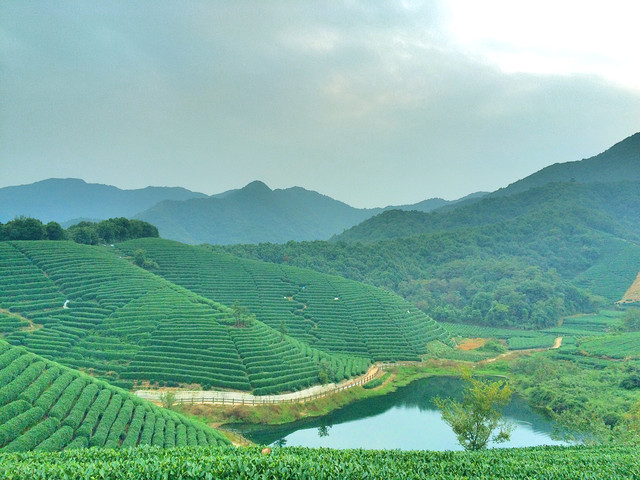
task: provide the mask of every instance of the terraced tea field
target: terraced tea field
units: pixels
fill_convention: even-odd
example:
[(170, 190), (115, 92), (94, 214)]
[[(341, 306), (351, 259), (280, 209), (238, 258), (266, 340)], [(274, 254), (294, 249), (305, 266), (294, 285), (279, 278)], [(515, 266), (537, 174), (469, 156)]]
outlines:
[(395, 294), (339, 277), (320, 274), (314, 271), (237, 258), (227, 254), (215, 253), (204, 247), (196, 247), (159, 239), (140, 239), (119, 244), (118, 248), (130, 256), (140, 248), (159, 265), (158, 273), (171, 282), (180, 285), (209, 299), (229, 305), (235, 302), (245, 307), (260, 320), (277, 331), (283, 324), (289, 335), (316, 348), (329, 352), (359, 355), (375, 361), (404, 360), (415, 360), (426, 351), (427, 342), (438, 339), (449, 343), (449, 335), (442, 327), (414, 306)]
[(169, 385), (185, 384), (253, 391), (257, 394), (296, 390), (318, 383), (320, 371), (324, 370), (330, 380), (336, 381), (365, 372), (370, 362), (367, 358), (328, 354), (280, 332), (257, 320), (249, 318), (238, 328), (230, 308), (200, 296), (133, 265), (113, 248), (85, 246), (69, 242), (44, 242), (0, 243), (0, 263), (2, 288), (0, 292), (1, 324), (7, 341), (74, 368), (79, 368), (116, 384), (129, 388), (141, 382), (156, 382)]
[(505, 341), (510, 350), (549, 348), (553, 346), (556, 339), (562, 337), (562, 345), (574, 344), (580, 339), (586, 337), (602, 336), (620, 323), (623, 312), (606, 310), (596, 314), (585, 314), (566, 317), (560, 326), (538, 330), (525, 330), (498, 328), (466, 324), (442, 323), (443, 327), (447, 329), (453, 337), (468, 338), (493, 338)]
[(575, 283), (584, 288), (613, 302), (619, 301), (623, 297), (638, 274), (638, 268), (640, 264), (640, 246), (620, 239), (611, 238), (601, 246), (602, 254), (596, 263), (575, 278)]
[(125, 448), (140, 445), (156, 445), (162, 447), (187, 446), (228, 445), (229, 441), (218, 432), (204, 425), (193, 422), (171, 411), (157, 407), (128, 393), (80, 372), (45, 359), (20, 347), (14, 347), (0, 340), (0, 448), (3, 452), (68, 450), (87, 447)]
[(191, 480), (222, 478), (261, 479), (376, 479), (464, 479), (471, 478), (480, 480), (507, 479), (549, 480), (637, 478), (640, 467), (640, 456), (637, 446), (574, 447), (543, 447), (508, 449), (497, 448), (474, 452), (438, 452), (422, 451), (404, 452), (396, 450), (343, 450), (296, 448), (275, 448), (270, 455), (261, 454), (261, 448), (203, 447), (164, 450), (148, 446), (127, 450), (97, 450), (75, 451), (47, 454), (36, 452), (0, 455), (0, 475), (7, 480), (21, 479), (42, 480), (70, 478), (89, 478), (85, 472), (101, 472), (99, 478), (107, 480), (137, 480), (143, 478), (176, 478)]

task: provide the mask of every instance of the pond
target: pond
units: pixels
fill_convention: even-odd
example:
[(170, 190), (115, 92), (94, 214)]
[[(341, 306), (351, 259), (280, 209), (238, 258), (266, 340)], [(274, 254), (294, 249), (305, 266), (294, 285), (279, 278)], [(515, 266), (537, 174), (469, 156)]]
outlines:
[[(432, 402), (435, 396), (460, 398), (465, 384), (457, 377), (431, 377), (416, 381), (388, 395), (362, 400), (344, 407), (325, 416), (303, 420), (279, 426), (251, 425), (229, 425), (228, 428), (241, 434), (255, 443), (267, 445), (344, 448), (422, 450), (461, 450), (452, 429), (442, 421), (440, 414)], [(515, 394), (511, 402), (503, 411), (504, 417), (515, 425), (510, 441), (492, 446), (501, 447), (519, 447), (543, 445), (557, 445), (563, 443), (551, 439), (552, 426), (550, 421), (532, 409)]]

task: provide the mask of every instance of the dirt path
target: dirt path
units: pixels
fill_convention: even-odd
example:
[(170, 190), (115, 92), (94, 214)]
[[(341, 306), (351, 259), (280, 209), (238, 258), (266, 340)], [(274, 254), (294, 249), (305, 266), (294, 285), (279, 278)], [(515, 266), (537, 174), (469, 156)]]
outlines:
[(20, 331), (32, 332), (43, 328), (43, 325), (34, 323), (33, 321), (28, 318), (24, 317), (21, 315), (10, 311), (6, 309), (0, 308), (0, 313), (15, 317), (21, 320), (29, 323), (29, 326), (20, 328)]
[(257, 396), (248, 393), (229, 391), (178, 390), (136, 390), (134, 395), (160, 404), (162, 394), (170, 391), (174, 393), (176, 403), (211, 404), (255, 406), (267, 404), (288, 403), (295, 403), (307, 401), (322, 397), (366, 383), (382, 374), (382, 370), (377, 365), (373, 365), (365, 374), (353, 379), (343, 381), (338, 384), (318, 385), (295, 392), (277, 395)]
[(545, 348), (538, 348), (528, 349), (514, 350), (506, 352), (494, 357), (484, 360), (478, 362), (479, 365), (483, 365), (494, 362), (498, 360), (513, 356), (517, 356), (520, 354), (532, 353), (547, 350), (560, 348), (562, 344), (563, 337), (556, 337), (553, 346)]

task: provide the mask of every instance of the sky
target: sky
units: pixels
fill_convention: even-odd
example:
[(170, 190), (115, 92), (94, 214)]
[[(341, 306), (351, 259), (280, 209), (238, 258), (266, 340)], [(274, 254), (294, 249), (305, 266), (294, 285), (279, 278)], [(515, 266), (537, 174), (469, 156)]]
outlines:
[(408, 204), (434, 197), (454, 199), (476, 191), (493, 191), (553, 163), (587, 159), (640, 130), (639, 2), (612, 0), (605, 2), (529, 0), (337, 1), (167, 1), (45, 1), (1, 0), (0, 5), (0, 187), (68, 177), (130, 189), (152, 185), (181, 186), (210, 195), (260, 180), (273, 188), (303, 186), (358, 207)]

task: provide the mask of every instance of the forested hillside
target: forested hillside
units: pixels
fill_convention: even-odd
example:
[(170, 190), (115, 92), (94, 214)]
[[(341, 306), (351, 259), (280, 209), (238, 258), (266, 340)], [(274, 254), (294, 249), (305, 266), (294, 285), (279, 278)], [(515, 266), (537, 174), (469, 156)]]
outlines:
[(528, 217), (539, 224), (541, 220), (547, 219), (551, 222), (557, 222), (568, 216), (568, 221), (577, 222), (590, 228), (615, 235), (633, 241), (640, 241), (640, 215), (638, 206), (640, 205), (640, 181), (621, 182), (585, 185), (574, 183), (553, 183), (509, 196), (487, 196), (472, 204), (466, 204), (452, 210), (438, 210), (428, 213), (416, 212), (388, 211), (371, 218), (333, 238), (333, 241), (369, 243), (387, 239), (407, 237), (418, 234), (448, 231), (467, 227), (497, 224), (513, 219)]
[(510, 195), (555, 182), (598, 183), (614, 183), (622, 181), (640, 181), (640, 131), (614, 145), (605, 151), (592, 157), (578, 161), (553, 164), (541, 170), (491, 194), (492, 196)]
[(199, 198), (186, 201), (165, 201), (137, 214), (136, 218), (147, 221), (158, 227), (161, 237), (189, 244), (227, 244), (268, 242), (283, 243), (292, 240), (325, 240), (383, 211), (394, 209), (427, 212), (443, 206), (455, 205), (459, 202), (480, 197), (484, 193), (476, 193), (459, 200), (449, 201), (438, 198), (429, 199), (415, 204), (381, 208), (358, 209), (319, 193), (299, 187), (272, 190), (261, 181), (254, 181), (243, 188), (204, 198)]
[(278, 243), (290, 240), (325, 239), (372, 216), (381, 210), (357, 209), (326, 196), (299, 187), (273, 190), (257, 180), (241, 189), (220, 196), (184, 201), (166, 201), (140, 213), (136, 217), (156, 225), (162, 237), (192, 244), (210, 243), (217, 244), (249, 243), (267, 241)]
[(0, 451), (5, 452), (16, 452), (32, 450), (43, 452), (75, 449), (89, 447), (126, 448), (141, 445), (156, 445), (162, 447), (186, 446), (229, 445), (229, 441), (218, 432), (204, 425), (189, 420), (171, 411), (157, 407), (122, 390), (75, 370), (63, 366), (0, 340)]
[[(600, 303), (593, 293), (612, 301), (619, 300), (640, 270), (640, 248), (637, 244), (640, 230), (640, 185), (637, 181), (606, 185), (553, 184), (509, 197), (490, 198), (447, 212), (420, 213), (388, 212), (364, 223), (341, 238), (366, 238), (368, 242), (291, 242), (285, 245), (250, 245), (227, 247), (226, 251), (239, 255), (280, 263), (287, 263), (343, 276), (393, 290), (414, 303), (437, 320), (504, 326), (537, 327), (552, 325), (565, 315), (592, 310)], [(373, 242), (376, 238), (388, 236), (388, 232), (407, 237)]]

